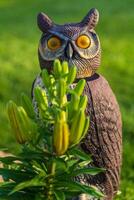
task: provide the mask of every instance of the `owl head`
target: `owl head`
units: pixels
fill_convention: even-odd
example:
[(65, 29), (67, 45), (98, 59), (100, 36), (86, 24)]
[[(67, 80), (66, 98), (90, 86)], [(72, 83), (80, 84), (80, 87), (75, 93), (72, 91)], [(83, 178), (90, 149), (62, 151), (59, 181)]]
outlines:
[(47, 15), (43, 13), (39, 13), (37, 19), (38, 26), (42, 33), (41, 39), (40, 39), (38, 52), (41, 69), (46, 68), (49, 72), (52, 70), (53, 62), (57, 58), (62, 61), (67, 61), (70, 67), (74, 64), (77, 68), (77, 78), (81, 78), (90, 76), (95, 73), (96, 69), (100, 66), (100, 57), (101, 51), (99, 39), (94, 29), (95, 29), (99, 19), (99, 14), (97, 10), (93, 8), (88, 13), (81, 22), (75, 23), (69, 23), (62, 25), (55, 24)]

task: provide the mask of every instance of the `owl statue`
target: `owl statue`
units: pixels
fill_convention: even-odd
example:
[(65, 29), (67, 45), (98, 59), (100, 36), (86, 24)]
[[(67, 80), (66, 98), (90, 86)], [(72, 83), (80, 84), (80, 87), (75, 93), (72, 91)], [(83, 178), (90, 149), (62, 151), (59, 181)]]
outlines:
[[(40, 65), (41, 69), (46, 68), (50, 72), (51, 72), (54, 60), (58, 58), (59, 60), (68, 62), (70, 67), (74, 64), (77, 68), (77, 73), (76, 82), (83, 77), (86, 81), (86, 84), (84, 92), (88, 97), (87, 113), (90, 117), (91, 123), (87, 134), (84, 140), (81, 142), (80, 147), (87, 153), (92, 155), (92, 166), (101, 167), (105, 168), (106, 172), (94, 176), (84, 175), (76, 178), (76, 180), (89, 185), (97, 186), (105, 195), (104, 200), (112, 200), (118, 191), (120, 175), (121, 165), (122, 137), (122, 129), (121, 116), (118, 104), (114, 95), (108, 83), (103, 76), (96, 73), (96, 70), (99, 68), (101, 59), (101, 48), (98, 36), (94, 30), (99, 20), (99, 14), (97, 10), (93, 8), (88, 13), (81, 22), (75, 23), (69, 23), (62, 25), (55, 24), (46, 14), (42, 13), (39, 14), (37, 20), (39, 29), (41, 30), (42, 34), (39, 44), (38, 53)], [(43, 87), (40, 76), (37, 76), (33, 84), (33, 88), (39, 85)], [(86, 200), (91, 199), (83, 193), (78, 197), (73, 199)]]

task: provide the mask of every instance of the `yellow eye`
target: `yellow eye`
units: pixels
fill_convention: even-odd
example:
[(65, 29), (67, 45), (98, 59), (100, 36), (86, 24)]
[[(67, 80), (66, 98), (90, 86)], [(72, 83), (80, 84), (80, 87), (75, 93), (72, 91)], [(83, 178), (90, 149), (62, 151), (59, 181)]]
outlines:
[(89, 37), (85, 35), (82, 35), (78, 37), (76, 41), (77, 46), (84, 49), (88, 48), (91, 44), (91, 41)]
[(49, 49), (54, 50), (56, 50), (61, 47), (61, 41), (58, 37), (54, 36), (50, 38), (47, 43)]

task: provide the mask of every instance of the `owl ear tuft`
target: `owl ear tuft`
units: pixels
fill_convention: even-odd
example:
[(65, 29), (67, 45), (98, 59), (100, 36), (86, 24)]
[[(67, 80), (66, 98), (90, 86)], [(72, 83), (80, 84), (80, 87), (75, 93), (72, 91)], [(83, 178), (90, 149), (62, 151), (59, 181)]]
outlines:
[(41, 13), (38, 14), (37, 19), (37, 23), (39, 28), (42, 32), (46, 32), (52, 27), (53, 23), (51, 19), (45, 14), (41, 12)]
[(92, 8), (84, 18), (81, 23), (82, 23), (82, 26), (87, 26), (89, 30), (92, 29), (94, 29), (97, 24), (99, 20), (99, 13), (97, 9), (93, 8)]

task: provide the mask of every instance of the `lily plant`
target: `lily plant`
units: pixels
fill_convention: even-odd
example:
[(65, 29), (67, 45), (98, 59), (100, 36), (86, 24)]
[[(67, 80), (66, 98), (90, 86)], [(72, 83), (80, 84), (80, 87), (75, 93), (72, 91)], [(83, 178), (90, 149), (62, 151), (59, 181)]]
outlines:
[(85, 137), (90, 125), (90, 120), (88, 116), (86, 116), (85, 111), (88, 99), (86, 95), (82, 95), (86, 81), (82, 79), (72, 87), (71, 87), (76, 77), (76, 66), (69, 67), (67, 62), (60, 63), (60, 60), (55, 60), (52, 73), (50, 75), (45, 68), (41, 73), (42, 82), (44, 86), (43, 88), (39, 87), (34, 88), (34, 100), (36, 103), (36, 110), (34, 105), (32, 99), (24, 94), (21, 95), (22, 104), (20, 106), (16, 105), (13, 101), (9, 101), (7, 107), (8, 115), (11, 127), (17, 142), (20, 144), (21, 153), (17, 155), (13, 155), (2, 158), (0, 160), (3, 166), (0, 170), (0, 174), (4, 180), (0, 184), (0, 199), (7, 200), (16, 200), (20, 199), (27, 200), (62, 200), (71, 199), (83, 193), (93, 197), (101, 198), (103, 195), (96, 187), (84, 184), (77, 181), (76, 177), (80, 175), (89, 175), (93, 176), (99, 173), (103, 173), (104, 169), (88, 166), (92, 161), (91, 156), (86, 154), (79, 148), (79, 144)]

